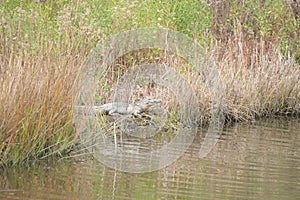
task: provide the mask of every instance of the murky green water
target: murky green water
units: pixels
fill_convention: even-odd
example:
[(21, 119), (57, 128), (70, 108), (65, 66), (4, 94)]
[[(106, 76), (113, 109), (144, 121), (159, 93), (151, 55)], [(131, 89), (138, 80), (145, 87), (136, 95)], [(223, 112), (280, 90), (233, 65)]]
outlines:
[(270, 119), (258, 122), (238, 124), (224, 130), (224, 133), (211, 153), (204, 159), (199, 159), (198, 154), (200, 143), (203, 139), (201, 132), (188, 151), (176, 162), (170, 166), (159, 171), (139, 174), (122, 173), (106, 167), (94, 160), (85, 159), (80, 161), (74, 161), (66, 160), (53, 163), (41, 163), (18, 169), (8, 169), (0, 173), (0, 199), (300, 199), (300, 119), (280, 119)]

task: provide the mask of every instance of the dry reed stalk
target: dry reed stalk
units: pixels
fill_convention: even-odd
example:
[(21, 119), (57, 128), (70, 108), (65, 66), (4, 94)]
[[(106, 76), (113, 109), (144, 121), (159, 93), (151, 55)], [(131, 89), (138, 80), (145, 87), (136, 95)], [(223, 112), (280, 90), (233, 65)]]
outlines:
[[(0, 64), (1, 73), (0, 94), (0, 129), (1, 133), (0, 138), (1, 165), (8, 162), (17, 163), (33, 158), (37, 158), (54, 154), (59, 154), (74, 144), (73, 140), (77, 137), (73, 129), (72, 118), (72, 111), (73, 99), (77, 86), (78, 72), (80, 68), (80, 64), (86, 53), (77, 51), (71, 46), (67, 46), (66, 53), (69, 55), (58, 57), (56, 55), (57, 49), (51, 49), (47, 52), (41, 51), (36, 55), (24, 54), (20, 56), (18, 54), (11, 52), (8, 59), (4, 59)], [(50, 41), (48, 46), (52, 46)]]
[[(38, 158), (55, 154), (59, 155), (74, 143), (77, 136), (73, 130), (72, 123), (72, 112), (73, 98), (78, 88), (77, 81), (83, 61), (95, 41), (108, 33), (118, 32), (127, 28), (128, 17), (132, 17), (132, 23), (145, 23), (134, 14), (140, 10), (136, 4), (127, 2), (114, 5), (112, 23), (109, 17), (110, 12), (105, 9), (104, 15), (97, 15), (93, 9), (94, 4), (76, 0), (75, 5), (57, 1), (49, 1), (42, 5), (52, 5), (51, 12), (43, 7), (37, 5), (31, 10), (16, 7), (14, 11), (10, 11), (11, 17), (6, 16), (4, 10), (0, 10), (1, 18), (0, 51), (0, 164), (17, 163), (33, 158)], [(250, 13), (236, 13), (242, 15), (230, 19), (230, 6), (224, 1), (212, 2), (211, 6), (215, 27), (211, 27), (221, 42), (212, 46), (205, 58), (212, 64), (218, 67), (225, 92), (225, 113), (228, 120), (239, 121), (248, 120), (267, 115), (300, 113), (300, 74), (299, 65), (292, 62), (293, 58), (287, 57), (283, 58), (279, 52), (270, 42), (278, 42), (280, 38), (270, 36), (266, 31), (267, 37), (258, 40), (258, 31), (270, 24), (262, 24), (249, 32), (243, 25), (248, 19)], [(98, 91), (102, 103), (109, 102), (111, 97), (111, 87), (130, 69), (136, 65), (151, 63), (165, 64), (173, 68), (190, 83), (197, 96), (201, 114), (201, 126), (209, 121), (211, 113), (211, 95), (206, 83), (208, 77), (204, 74), (200, 74), (181, 58), (175, 55), (168, 55), (156, 50), (144, 50), (126, 55), (109, 67), (105, 78), (101, 84)], [(170, 113), (174, 112), (173, 108), (176, 103), (174, 95), (162, 88), (141, 87), (132, 97), (132, 101), (142, 98), (144, 94), (154, 97), (162, 97), (165, 106), (171, 108)], [(285, 13), (281, 13), (288, 21), (278, 21), (273, 28), (274, 33), (278, 30), (285, 31), (280, 28), (288, 22), (286, 35), (295, 29), (291, 24), (300, 24), (288, 18)], [(183, 27), (190, 27), (186, 22), (192, 22), (195, 16), (177, 23)], [(177, 27), (171, 23), (170, 28), (180, 30), (179, 26)], [(297, 39), (299, 35), (296, 31), (292, 38)], [(152, 10), (145, 5), (146, 9), (147, 13)], [(150, 18), (143, 26), (151, 22)], [(123, 6), (127, 12), (123, 13)], [(152, 14), (158, 13), (154, 9)], [(221, 9), (224, 4), (226, 9)]]
[(215, 47), (215, 50), (211, 56), (219, 58), (215, 61), (219, 67), (221, 76), (226, 89), (226, 104), (228, 117), (234, 120), (249, 120), (266, 115), (283, 114), (294, 114), (300, 111), (296, 106), (299, 106), (300, 90), (300, 66), (293, 62), (292, 58), (285, 59), (277, 49), (264, 41), (253, 41), (249, 46), (249, 41), (244, 40), (242, 37), (236, 37), (235, 40), (229, 42), (226, 47), (227, 51), (221, 54), (217, 52), (224, 52), (220, 47)]

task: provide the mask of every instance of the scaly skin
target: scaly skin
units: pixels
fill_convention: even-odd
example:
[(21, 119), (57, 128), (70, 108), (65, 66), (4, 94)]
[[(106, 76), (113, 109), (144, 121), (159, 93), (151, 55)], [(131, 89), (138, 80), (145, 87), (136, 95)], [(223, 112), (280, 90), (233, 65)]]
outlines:
[(114, 102), (105, 104), (98, 106), (94, 106), (90, 107), (86, 106), (76, 106), (77, 110), (86, 109), (86, 108), (91, 109), (94, 113), (101, 114), (106, 114), (111, 115), (118, 114), (125, 115), (129, 115), (131, 114), (137, 117), (140, 117), (140, 114), (148, 109), (153, 105), (157, 103), (160, 103), (161, 101), (160, 99), (156, 99), (146, 98), (139, 101), (134, 104), (130, 104), (125, 102)]

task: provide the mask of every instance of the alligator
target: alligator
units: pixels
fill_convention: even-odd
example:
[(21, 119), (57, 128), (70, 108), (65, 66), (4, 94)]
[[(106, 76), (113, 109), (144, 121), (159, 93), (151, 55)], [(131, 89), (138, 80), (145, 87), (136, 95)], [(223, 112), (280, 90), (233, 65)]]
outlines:
[(133, 104), (128, 103), (124, 102), (113, 102), (105, 104), (98, 106), (77, 106), (74, 108), (78, 110), (87, 109), (91, 109), (92, 112), (96, 114), (104, 114), (113, 115), (117, 114), (126, 115), (133, 115), (136, 117), (141, 117), (141, 113), (146, 111), (152, 106), (156, 104), (161, 102), (161, 99), (160, 99), (145, 98)]

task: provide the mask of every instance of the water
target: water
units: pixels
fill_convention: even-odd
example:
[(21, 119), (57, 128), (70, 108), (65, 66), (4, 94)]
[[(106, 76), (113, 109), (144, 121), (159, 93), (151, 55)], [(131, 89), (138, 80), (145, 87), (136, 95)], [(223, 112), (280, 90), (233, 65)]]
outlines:
[(0, 199), (300, 199), (300, 119), (281, 119), (269, 119), (253, 123), (241, 123), (225, 129), (222, 136), (213, 150), (205, 159), (198, 159), (199, 144), (203, 139), (203, 134), (200, 133), (188, 151), (176, 162), (164, 169), (152, 172), (139, 174), (123, 173), (106, 167), (95, 160), (88, 159), (68, 160), (36, 163), (31, 166), (0, 171)]

